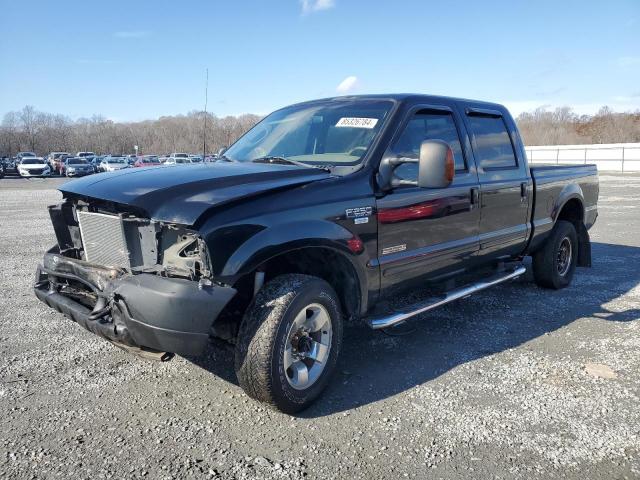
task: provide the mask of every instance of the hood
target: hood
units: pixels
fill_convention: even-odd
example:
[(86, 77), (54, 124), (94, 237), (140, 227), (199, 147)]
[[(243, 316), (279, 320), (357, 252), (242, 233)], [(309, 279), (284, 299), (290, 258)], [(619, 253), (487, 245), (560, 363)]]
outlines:
[(41, 169), (49, 166), (45, 163), (39, 163), (37, 164), (20, 164), (19, 167), (25, 169)]
[(98, 174), (65, 183), (59, 189), (65, 196), (77, 196), (89, 199), (99, 199), (132, 206), (144, 210), (151, 219), (187, 225), (194, 225), (200, 216), (210, 208), (275, 189), (298, 185), (330, 177), (329, 173), (319, 169), (285, 165), (244, 163), (211, 163), (196, 165), (184, 165), (122, 169), (114, 172)]

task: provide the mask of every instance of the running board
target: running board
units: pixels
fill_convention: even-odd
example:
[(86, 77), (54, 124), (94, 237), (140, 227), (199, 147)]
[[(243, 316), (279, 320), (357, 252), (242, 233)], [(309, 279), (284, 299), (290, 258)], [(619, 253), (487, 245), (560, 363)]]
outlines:
[(450, 291), (445, 296), (430, 303), (423, 304), (413, 311), (407, 312), (398, 312), (388, 315), (372, 317), (367, 320), (368, 325), (373, 329), (384, 329), (401, 323), (412, 317), (431, 310), (456, 300), (469, 296), (474, 293), (516, 278), (524, 274), (527, 269), (523, 266), (519, 266), (512, 270), (492, 275), (484, 280), (456, 289)]

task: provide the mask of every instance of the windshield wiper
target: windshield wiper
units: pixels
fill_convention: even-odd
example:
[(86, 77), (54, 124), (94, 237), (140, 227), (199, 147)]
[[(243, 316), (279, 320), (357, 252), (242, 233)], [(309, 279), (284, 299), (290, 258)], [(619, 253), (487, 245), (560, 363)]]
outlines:
[(290, 164), (310, 168), (315, 168), (331, 172), (331, 166), (327, 165), (315, 165), (302, 162), (288, 158), (280, 156), (264, 156), (251, 160), (251, 162), (258, 163), (283, 164)]

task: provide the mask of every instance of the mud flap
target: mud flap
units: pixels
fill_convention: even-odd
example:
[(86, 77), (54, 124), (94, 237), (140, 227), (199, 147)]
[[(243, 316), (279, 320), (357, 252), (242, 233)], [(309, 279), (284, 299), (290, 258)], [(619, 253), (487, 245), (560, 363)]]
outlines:
[(577, 266), (582, 267), (592, 267), (591, 248), (590, 238), (587, 230), (585, 226), (582, 222), (579, 222), (578, 227), (578, 253)]

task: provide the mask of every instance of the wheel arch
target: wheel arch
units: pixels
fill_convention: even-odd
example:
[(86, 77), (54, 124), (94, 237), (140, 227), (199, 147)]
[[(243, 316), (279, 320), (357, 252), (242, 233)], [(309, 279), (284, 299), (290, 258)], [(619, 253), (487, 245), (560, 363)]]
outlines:
[(565, 199), (555, 218), (554, 224), (560, 221), (567, 221), (573, 224), (577, 234), (578, 242), (578, 254), (577, 265), (583, 267), (591, 267), (591, 247), (590, 238), (584, 222), (585, 216), (584, 198), (578, 194), (574, 194)]
[[(364, 251), (355, 253), (350, 249), (349, 241), (356, 237), (341, 225), (326, 221), (312, 221), (310, 222), (294, 222), (261, 230), (246, 240), (226, 259), (216, 280), (234, 287), (239, 292), (225, 310), (222, 322), (219, 318), (216, 322), (221, 338), (232, 338), (239, 313), (243, 313), (252, 301), (256, 291), (256, 282), (267, 282), (279, 275), (289, 273), (298, 273), (316, 276), (326, 281), (331, 285), (338, 295), (342, 309), (347, 317), (360, 317), (368, 307), (368, 294), (366, 265)], [(263, 278), (256, 277), (258, 272), (263, 273)]]
[(304, 246), (306, 247), (286, 251), (269, 259), (259, 266), (257, 270), (265, 272), (265, 281), (280, 275), (288, 273), (298, 273), (315, 276), (321, 278), (331, 285), (337, 294), (344, 313), (349, 317), (358, 317), (366, 307), (366, 287), (363, 283), (364, 279), (363, 275), (359, 273), (357, 265), (348, 255), (337, 249), (326, 246)]

